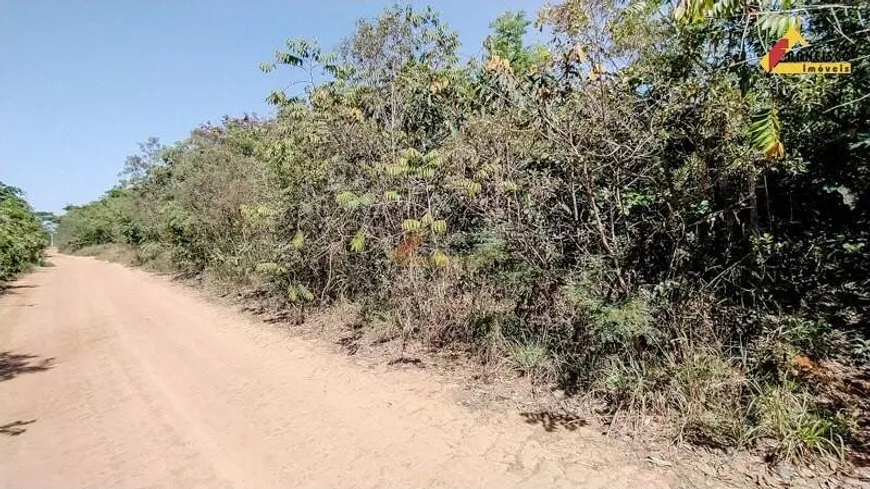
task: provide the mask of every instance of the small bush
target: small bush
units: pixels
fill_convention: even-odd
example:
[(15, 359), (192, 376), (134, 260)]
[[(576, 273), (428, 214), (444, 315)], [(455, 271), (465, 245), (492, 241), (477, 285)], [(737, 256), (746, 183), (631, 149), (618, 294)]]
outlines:
[(528, 377), (539, 382), (554, 378), (553, 365), (545, 346), (536, 342), (528, 343), (513, 341), (508, 343), (505, 347), (508, 363), (511, 368)]
[(827, 417), (817, 410), (815, 402), (811, 394), (792, 382), (787, 382), (781, 385), (762, 387), (750, 406), (758, 427), (758, 436), (773, 439), (774, 445), (769, 455), (776, 460), (783, 459), (791, 460), (812, 458), (820, 456), (843, 460), (845, 449), (840, 427), (835, 418)]
[(747, 377), (742, 371), (719, 352), (705, 349), (697, 349), (688, 352), (684, 362), (672, 364), (673, 374), (667, 391), (675, 411), (674, 416), (681, 420), (680, 437), (696, 443), (709, 445), (721, 448), (733, 446), (745, 446), (752, 440), (753, 429), (746, 416), (742, 401), (746, 387)]
[(655, 336), (655, 331), (653, 327), (653, 317), (649, 310), (648, 306), (644, 301), (637, 299), (630, 299), (620, 303), (600, 305), (592, 313), (592, 323), (594, 331), (599, 340), (604, 343), (612, 343), (622, 345), (630, 345), (637, 339), (642, 337), (651, 338)]

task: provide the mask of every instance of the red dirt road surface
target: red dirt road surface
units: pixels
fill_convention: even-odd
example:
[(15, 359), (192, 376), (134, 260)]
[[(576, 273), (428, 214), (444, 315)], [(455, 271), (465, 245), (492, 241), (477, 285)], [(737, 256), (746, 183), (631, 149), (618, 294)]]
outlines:
[(335, 487), (373, 488), (426, 487), (518, 487), (649, 488), (678, 486), (666, 472), (614, 447), (612, 443), (586, 427), (573, 432), (547, 433), (542, 426), (524, 423), (520, 417), (474, 412), (458, 404), (450, 394), (456, 390), (429, 373), (360, 368), (317, 342), (293, 338), (278, 327), (257, 322), (226, 307), (206, 302), (194, 291), (165, 278), (92, 259), (59, 255), (50, 258), (54, 266), (40, 269), (17, 282), (0, 297), (0, 351), (3, 363), (0, 385), (0, 486), (7, 488), (212, 487), (218, 488)]

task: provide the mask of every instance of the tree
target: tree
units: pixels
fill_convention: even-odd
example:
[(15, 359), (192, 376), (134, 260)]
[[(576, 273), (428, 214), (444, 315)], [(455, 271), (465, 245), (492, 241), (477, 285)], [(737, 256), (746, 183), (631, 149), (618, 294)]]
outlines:
[(549, 52), (544, 46), (538, 45), (527, 46), (524, 42), (524, 38), (531, 23), (526, 17), (523, 11), (516, 12), (505, 12), (495, 19), (490, 25), (492, 32), (487, 38), (484, 43), (489, 58), (496, 56), (507, 61), (512, 70), (518, 75), (523, 76), (531, 70), (540, 68), (549, 58)]
[(21, 190), (0, 182), (0, 285), (13, 278), (18, 274), (41, 262), (43, 250), (47, 245), (47, 233), (40, 224), (40, 222), (30, 206), (24, 198)]
[(144, 181), (152, 171), (164, 165), (165, 161), (163, 157), (163, 153), (167, 148), (159, 143), (159, 139), (155, 137), (149, 137), (146, 141), (138, 144), (139, 148), (138, 154), (128, 156), (124, 163), (124, 167), (119, 175), (122, 187), (128, 187), (133, 186)]

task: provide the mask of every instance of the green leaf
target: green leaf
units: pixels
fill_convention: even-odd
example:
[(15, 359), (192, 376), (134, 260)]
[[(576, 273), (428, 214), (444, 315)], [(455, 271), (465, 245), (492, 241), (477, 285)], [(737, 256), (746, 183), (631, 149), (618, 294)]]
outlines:
[(361, 228), (352, 239), (350, 243), (350, 248), (352, 252), (358, 253), (363, 251), (365, 247), (366, 230)]
[(419, 230), (421, 226), (420, 220), (412, 219), (407, 219), (403, 221), (401, 226), (402, 230), (406, 232), (414, 232)]
[(449, 262), (449, 256), (440, 250), (435, 250), (430, 257), (429, 260), (430, 265), (436, 268), (445, 267)]
[(300, 66), (302, 63), (302, 59), (288, 52), (280, 51), (276, 51), (275, 54), (276, 61), (283, 64), (294, 66)]
[(409, 168), (407, 164), (397, 164), (393, 165), (389, 165), (385, 167), (386, 171), (389, 176), (396, 177), (401, 175), (407, 172)]
[(308, 301), (313, 301), (314, 297), (313, 293), (305, 286), (301, 284), (296, 285), (296, 287), (298, 294), (303, 300)]
[(674, 18), (679, 22), (686, 24), (698, 24), (706, 22), (714, 18), (728, 18), (741, 14), (744, 7), (744, 0), (681, 0), (674, 10)]
[(287, 271), (284, 267), (272, 262), (267, 262), (265, 263), (260, 263), (256, 265), (256, 271), (263, 274), (268, 275), (282, 275), (287, 273)]
[(446, 220), (440, 219), (432, 222), (430, 227), (435, 234), (444, 234), (447, 229), (447, 224)]
[(267, 102), (271, 105), (283, 105), (288, 101), (286, 94), (282, 91), (278, 90), (271, 93), (267, 98)]
[(356, 199), (356, 194), (350, 191), (346, 191), (340, 193), (336, 195), (335, 200), (338, 203), (342, 204), (346, 204)]
[(290, 243), (292, 248), (296, 250), (300, 249), (304, 243), (304, 237), (303, 233), (299, 230), (297, 230), (292, 239)]
[(790, 28), (796, 26), (800, 26), (800, 18), (795, 16), (789, 16), (774, 12), (770, 12), (760, 17), (757, 23), (758, 27), (766, 41), (778, 40), (783, 37)]
[(757, 112), (751, 117), (750, 130), (750, 141), (753, 148), (763, 153), (767, 159), (772, 159), (780, 157), (784, 155), (784, 146), (780, 139), (780, 122), (776, 106), (770, 108), (761, 110)]

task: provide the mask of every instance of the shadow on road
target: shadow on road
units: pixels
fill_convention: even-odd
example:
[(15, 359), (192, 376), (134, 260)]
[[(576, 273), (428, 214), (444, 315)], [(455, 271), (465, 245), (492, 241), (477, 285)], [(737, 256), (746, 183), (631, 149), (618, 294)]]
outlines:
[(24, 421), (20, 420), (2, 425), (0, 425), (0, 435), (11, 436), (18, 436), (25, 432), (27, 429), (22, 427), (36, 422), (35, 418), (30, 420)]
[(0, 353), (0, 381), (6, 381), (22, 374), (39, 372), (48, 370), (54, 366), (54, 358), (47, 358), (39, 360), (38, 355), (16, 354), (8, 351)]
[(8, 294), (15, 294), (16, 290), (23, 289), (27, 289), (36, 288), (38, 285), (29, 284), (9, 285), (11, 284), (4, 285), (0, 284), (0, 296)]
[(570, 414), (562, 414), (543, 411), (537, 412), (524, 412), (520, 414), (528, 424), (540, 424), (548, 432), (552, 432), (561, 429), (572, 431), (587, 424), (586, 420)]

